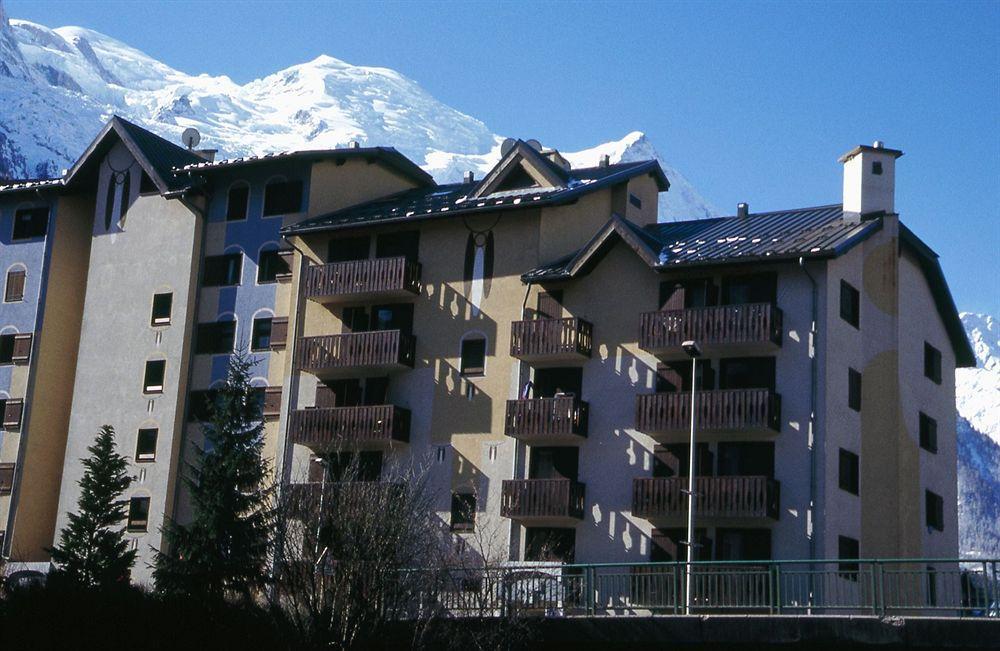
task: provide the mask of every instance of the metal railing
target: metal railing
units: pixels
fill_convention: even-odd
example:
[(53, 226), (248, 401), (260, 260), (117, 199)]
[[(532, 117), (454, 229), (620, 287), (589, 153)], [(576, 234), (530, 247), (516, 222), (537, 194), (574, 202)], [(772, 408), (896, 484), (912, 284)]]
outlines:
[[(780, 615), (841, 615), (885, 617), (890, 615), (1000, 618), (1000, 559), (883, 559), (792, 561), (700, 561), (691, 564), (691, 615), (734, 613)], [(524, 562), (489, 568), (467, 568), (436, 571), (428, 577), (429, 597), (457, 616), (489, 616), (517, 611), (554, 617), (583, 615), (598, 616), (684, 614), (687, 600), (685, 590), (688, 567), (684, 562), (564, 565)]]

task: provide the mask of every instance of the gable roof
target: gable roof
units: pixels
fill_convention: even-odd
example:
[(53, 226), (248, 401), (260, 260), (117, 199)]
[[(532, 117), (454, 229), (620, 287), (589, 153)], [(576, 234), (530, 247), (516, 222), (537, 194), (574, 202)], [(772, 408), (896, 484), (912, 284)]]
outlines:
[(502, 186), (504, 180), (510, 175), (518, 170), (522, 170), (534, 179), (539, 187), (564, 187), (569, 179), (568, 170), (554, 163), (534, 148), (518, 138), (494, 167), (470, 193), (470, 197), (477, 198), (491, 194), (498, 188)]
[(564, 187), (541, 187), (495, 193), (476, 198), (471, 195), (481, 182), (436, 185), (405, 191), (308, 219), (282, 229), (282, 233), (286, 235), (364, 227), (369, 225), (407, 222), (475, 213), (568, 203), (585, 194), (646, 174), (653, 175), (662, 191), (670, 186), (657, 161), (649, 160), (596, 167), (567, 170), (568, 180)]

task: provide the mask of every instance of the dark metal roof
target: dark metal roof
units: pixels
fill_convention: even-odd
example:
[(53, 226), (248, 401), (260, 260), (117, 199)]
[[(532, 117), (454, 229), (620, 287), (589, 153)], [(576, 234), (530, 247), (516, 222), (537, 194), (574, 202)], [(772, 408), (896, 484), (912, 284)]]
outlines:
[(479, 182), (440, 185), (406, 191), (309, 219), (281, 230), (286, 235), (359, 227), (365, 225), (404, 222), (461, 214), (523, 208), (535, 205), (550, 205), (568, 202), (590, 192), (644, 174), (654, 174), (659, 184), (667, 182), (657, 161), (650, 160), (570, 170), (567, 186), (549, 188), (539, 187), (496, 193), (477, 198), (469, 198)]

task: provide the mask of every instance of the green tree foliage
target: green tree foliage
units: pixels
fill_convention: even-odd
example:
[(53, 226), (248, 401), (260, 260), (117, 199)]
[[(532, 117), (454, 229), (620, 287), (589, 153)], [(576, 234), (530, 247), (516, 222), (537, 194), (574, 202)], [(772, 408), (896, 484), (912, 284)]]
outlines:
[(259, 392), (250, 385), (250, 370), (254, 361), (242, 352), (231, 356), (225, 383), (210, 399), (207, 421), (203, 423), (204, 445), (193, 445), (192, 458), (185, 480), (194, 516), (188, 525), (168, 520), (163, 529), (166, 546), (157, 552), (154, 575), (157, 588), (166, 594), (183, 595), (215, 601), (231, 598), (249, 600), (267, 581), (267, 566), (273, 537), (274, 509), (269, 467), (262, 457), (263, 433), (262, 405)]
[(127, 459), (115, 451), (115, 431), (110, 425), (103, 425), (93, 445), (89, 447), (90, 457), (82, 460), (85, 472), (79, 483), (80, 489), (78, 512), (68, 514), (69, 524), (60, 532), (60, 544), (49, 552), (56, 567), (53, 578), (79, 587), (105, 589), (115, 585), (127, 585), (136, 554), (136, 550), (129, 550), (122, 523), (127, 514), (127, 501), (120, 498), (134, 479), (127, 474)]

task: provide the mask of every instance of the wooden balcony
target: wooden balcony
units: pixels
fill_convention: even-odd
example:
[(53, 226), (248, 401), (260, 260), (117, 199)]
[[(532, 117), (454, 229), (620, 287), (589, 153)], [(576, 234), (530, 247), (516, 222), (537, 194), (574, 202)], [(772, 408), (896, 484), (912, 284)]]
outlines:
[(685, 341), (694, 340), (700, 345), (705, 355), (751, 353), (780, 347), (782, 339), (782, 311), (771, 303), (745, 304), (656, 311), (643, 313), (640, 318), (639, 347), (666, 359), (678, 359), (686, 357), (680, 345)]
[(504, 480), (502, 485), (501, 508), (501, 516), (515, 519), (550, 522), (555, 523), (568, 521), (572, 523), (583, 519), (585, 496), (585, 485), (569, 479), (525, 479), (521, 480)]
[(377, 299), (401, 299), (412, 298), (420, 293), (421, 266), (403, 257), (369, 259), (310, 266), (305, 272), (303, 282), (303, 293), (306, 298), (326, 304), (361, 302)]
[(513, 322), (511, 328), (511, 356), (527, 362), (557, 363), (562, 362), (575, 363), (590, 358), (592, 350), (593, 334), (593, 325), (587, 321), (577, 318), (561, 318), (557, 319), (543, 319), (525, 320)]
[(560, 397), (516, 400), (508, 400), (506, 405), (505, 424), (505, 434), (532, 444), (539, 445), (578, 442), (587, 436), (589, 404), (571, 396)]
[(370, 373), (383, 373), (413, 368), (415, 347), (415, 337), (403, 334), (400, 330), (383, 330), (348, 334), (305, 337), (299, 338), (296, 353), (296, 363), (299, 369), (309, 372), (323, 379)]
[(372, 405), (366, 406), (302, 409), (291, 412), (288, 426), (290, 435), (294, 443), (304, 445), (318, 452), (344, 447), (349, 448), (386, 446), (393, 442), (409, 442), (410, 413), (407, 409), (390, 405)]
[[(778, 520), (780, 507), (780, 482), (764, 476), (715, 476), (711, 477), (696, 477), (696, 518), (769, 519)], [(688, 497), (686, 493), (688, 482), (687, 477), (653, 478), (646, 477), (633, 479), (633, 493), (632, 512), (634, 516), (646, 518), (686, 518)]]
[[(776, 433), (780, 431), (781, 421), (781, 404), (780, 395), (767, 389), (696, 391), (695, 400), (696, 417), (695, 426), (698, 432), (717, 432)], [(689, 432), (691, 419), (690, 411), (691, 405), (690, 392), (670, 392), (666, 393), (640, 394), (636, 398), (636, 429), (649, 434), (668, 434)]]

